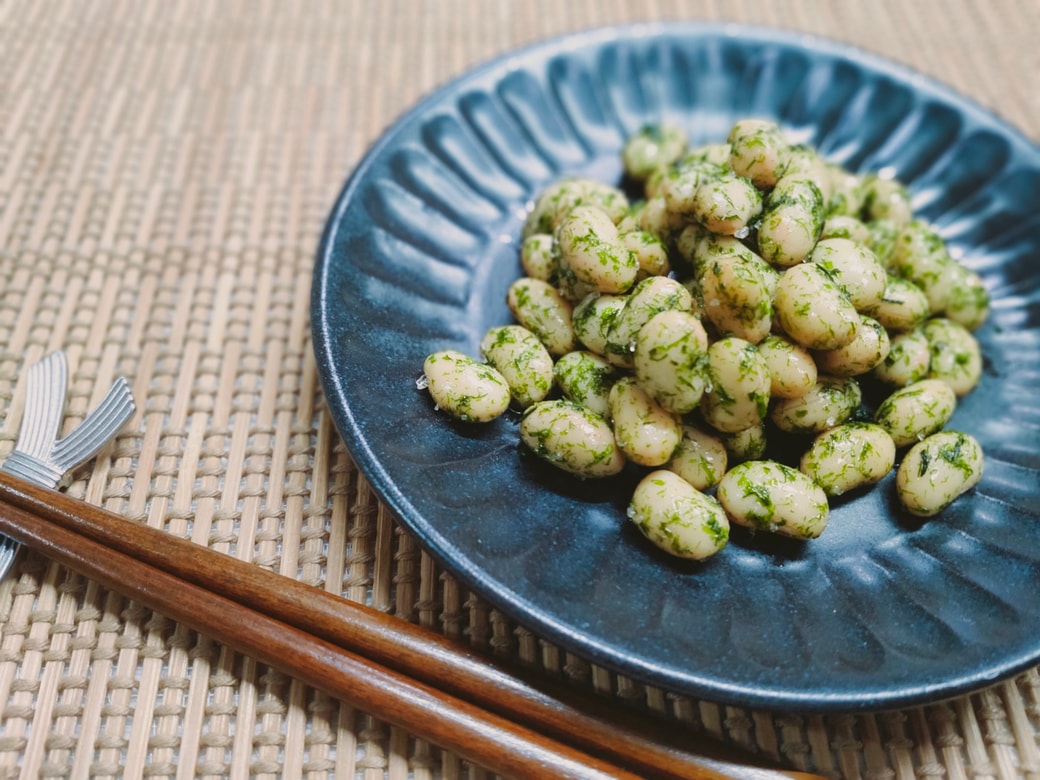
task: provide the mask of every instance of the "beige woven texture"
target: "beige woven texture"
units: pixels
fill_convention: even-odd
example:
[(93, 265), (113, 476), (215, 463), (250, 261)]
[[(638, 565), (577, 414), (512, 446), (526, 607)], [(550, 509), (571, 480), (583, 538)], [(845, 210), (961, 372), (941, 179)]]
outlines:
[[(954, 701), (878, 715), (806, 716), (722, 707), (647, 688), (587, 664), (537, 639), (460, 588), (400, 530), (355, 469), (324, 408), (309, 338), (309, 284), (316, 246), (333, 198), (366, 148), (406, 107), (441, 83), (510, 48), (569, 31), (620, 21), (665, 18), (731, 19), (780, 26), (837, 38), (917, 67), (978, 100), (1034, 139), (1040, 138), (1039, 5), (1033, 0), (990, 2), (649, 2), (591, 1), (314, 3), (0, 1), (0, 458), (12, 450), (22, 412), (24, 367), (54, 349), (66, 349), (71, 367), (69, 426), (82, 417), (119, 373), (128, 377), (141, 409), (125, 433), (69, 487), (70, 493), (144, 523), (440, 630), (486, 652), (514, 656), (604, 695), (605, 706), (641, 706), (800, 767), (838, 778), (1040, 778), (1040, 677), (1035, 670)], [(269, 669), (29, 552), (0, 588), (0, 777), (485, 777), (484, 771)]]

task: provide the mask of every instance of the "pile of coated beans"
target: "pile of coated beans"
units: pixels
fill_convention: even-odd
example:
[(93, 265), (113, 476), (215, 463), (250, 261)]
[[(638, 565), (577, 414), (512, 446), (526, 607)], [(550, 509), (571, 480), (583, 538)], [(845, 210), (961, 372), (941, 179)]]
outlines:
[[(972, 435), (945, 429), (960, 399), (977, 385), (983, 367), (974, 332), (988, 316), (989, 298), (979, 276), (954, 259), (933, 227), (913, 214), (907, 190), (893, 177), (848, 172), (805, 145), (791, 143), (773, 122), (747, 118), (734, 124), (725, 142), (690, 149), (683, 131), (667, 126), (645, 127), (626, 141), (621, 155), (626, 175), (641, 197), (604, 182), (570, 177), (553, 183), (536, 199), (524, 225), (520, 259), (524, 274), (510, 285), (506, 300), (516, 322), (491, 328), (481, 341), (479, 358), (444, 349), (425, 358), (422, 382), (439, 409), (464, 422), (490, 422), (511, 407), (521, 411), (520, 439), (536, 456), (581, 479), (607, 479), (633, 464), (644, 472), (634, 491), (627, 515), (650, 541), (672, 555), (700, 560), (727, 545), (731, 524), (800, 539), (818, 538), (827, 525), (831, 498), (874, 485), (896, 468), (895, 490), (905, 511), (924, 518), (935, 515), (980, 481), (983, 451)], [(771, 458), (768, 439), (779, 434), (802, 443), (798, 464)], [(863, 403), (866, 384), (884, 389), (875, 407)]]

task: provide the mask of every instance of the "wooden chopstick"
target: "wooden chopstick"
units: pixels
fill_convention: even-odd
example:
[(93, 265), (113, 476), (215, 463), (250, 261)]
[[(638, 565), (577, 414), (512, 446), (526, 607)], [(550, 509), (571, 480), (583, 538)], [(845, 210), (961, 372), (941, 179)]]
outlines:
[(816, 775), (770, 768), (753, 756), (710, 739), (677, 731), (671, 724), (611, 708), (606, 700), (539, 679), (536, 687), (517, 670), (508, 669), (432, 631), (124, 518), (57, 492), (38, 487), (0, 472), (0, 532), (9, 536), (163, 614), (261, 661), (502, 775), (520, 777), (651, 777), (717, 780), (724, 778), (810, 778)]

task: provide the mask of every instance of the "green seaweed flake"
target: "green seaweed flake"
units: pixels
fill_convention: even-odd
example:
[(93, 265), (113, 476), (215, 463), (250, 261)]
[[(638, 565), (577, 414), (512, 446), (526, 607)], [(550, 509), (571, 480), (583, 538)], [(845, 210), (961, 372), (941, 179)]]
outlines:
[(923, 477), (927, 472), (931, 462), (931, 454), (927, 448), (923, 448), (920, 452), (920, 458), (918, 470), (918, 476)]
[(775, 513), (775, 507), (770, 492), (766, 486), (754, 483), (746, 475), (742, 474), (737, 481), (745, 497), (753, 497), (762, 507), (763, 512), (747, 512), (747, 518), (760, 528), (767, 528)]
[(955, 441), (949, 444), (944, 444), (939, 447), (938, 452), (939, 457), (963, 473), (966, 477), (970, 478), (974, 473), (972, 466), (967, 462), (966, 458), (968, 454), (965, 450), (964, 446), (967, 442), (966, 437), (962, 434), (957, 433)]
[(721, 547), (729, 540), (729, 533), (728, 529), (720, 524), (716, 516), (712, 514), (702, 527), (705, 532), (712, 540), (716, 547)]

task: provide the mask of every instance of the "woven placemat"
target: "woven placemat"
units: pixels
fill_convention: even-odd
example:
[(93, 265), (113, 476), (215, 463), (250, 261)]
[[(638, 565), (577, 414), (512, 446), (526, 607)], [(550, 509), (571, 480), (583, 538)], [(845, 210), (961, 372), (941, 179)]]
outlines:
[[(972, 96), (1033, 138), (1040, 138), (1040, 6), (1032, 0), (834, 3), (733, 0), (729, 2), (376, 2), (314, 3), (6, 0), (0, 14), (0, 458), (12, 449), (23, 406), (22, 370), (52, 349), (67, 350), (71, 372), (68, 426), (82, 418), (117, 375), (128, 376), (141, 409), (124, 434), (68, 487), (70, 493), (139, 521), (433, 628), (489, 653), (509, 656), (602, 694), (606, 705), (641, 707), (805, 769), (840, 778), (1040, 778), (1040, 677), (1036, 670), (951, 702), (877, 715), (805, 716), (716, 706), (636, 684), (558, 650), (497, 613), (451, 580), (396, 524), (355, 469), (323, 406), (309, 335), (309, 280), (319, 235), (337, 191), (370, 142), (416, 99), (466, 68), (517, 46), (572, 30), (624, 21), (664, 18), (728, 19), (784, 27), (844, 40), (914, 66)], [(0, 777), (483, 777), (487, 773), (134, 604), (31, 552), (0, 585)]]

